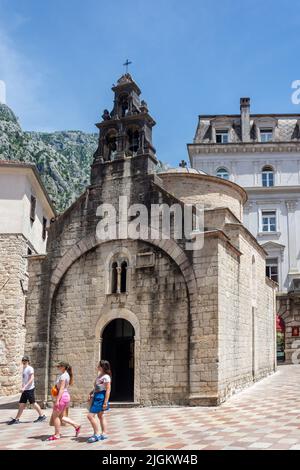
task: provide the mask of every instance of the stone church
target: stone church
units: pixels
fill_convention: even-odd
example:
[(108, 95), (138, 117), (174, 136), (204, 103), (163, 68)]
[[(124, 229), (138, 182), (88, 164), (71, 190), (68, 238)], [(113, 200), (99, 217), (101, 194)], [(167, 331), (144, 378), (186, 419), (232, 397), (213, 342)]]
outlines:
[[(56, 365), (59, 360), (69, 361), (74, 369), (75, 382), (71, 393), (74, 404), (84, 403), (95, 377), (96, 365), (101, 357), (110, 360), (113, 373), (112, 400), (147, 405), (215, 405), (225, 401), (228, 396), (273, 372), (276, 368), (275, 345), (275, 284), (265, 277), (265, 252), (243, 224), (243, 207), (247, 198), (245, 191), (234, 183), (185, 167), (157, 172), (158, 162), (152, 142), (152, 129), (155, 124), (144, 101), (140, 99), (141, 90), (128, 72), (113, 85), (114, 103), (112, 111), (105, 110), (99, 125), (99, 143), (91, 169), (91, 184), (72, 206), (50, 225), (46, 255), (29, 257), (29, 286), (26, 319), (26, 351), (36, 369), (36, 382), (39, 399), (46, 402), (57, 372)], [(97, 227), (101, 217), (97, 209), (104, 204), (112, 204), (118, 212), (119, 196), (127, 196), (130, 205), (143, 204), (147, 209), (153, 204), (200, 204), (204, 206), (204, 230), (192, 236), (203, 236), (203, 248), (191, 250), (186, 249), (187, 236), (177, 238), (173, 229), (169, 238), (117, 236), (102, 241), (97, 235)]]

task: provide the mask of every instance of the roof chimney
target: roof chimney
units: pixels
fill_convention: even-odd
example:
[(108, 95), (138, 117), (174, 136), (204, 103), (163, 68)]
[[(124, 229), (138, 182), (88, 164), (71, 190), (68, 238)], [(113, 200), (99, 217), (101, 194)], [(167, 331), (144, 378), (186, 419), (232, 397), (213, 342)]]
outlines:
[(242, 141), (245, 142), (249, 142), (250, 140), (250, 98), (248, 97), (241, 97), (240, 100), (241, 123), (241, 127)]

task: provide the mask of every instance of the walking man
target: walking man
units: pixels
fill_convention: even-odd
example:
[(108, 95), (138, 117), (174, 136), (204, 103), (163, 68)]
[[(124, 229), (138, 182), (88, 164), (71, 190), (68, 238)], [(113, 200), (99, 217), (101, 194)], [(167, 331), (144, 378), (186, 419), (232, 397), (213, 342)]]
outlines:
[(34, 408), (37, 412), (39, 416), (34, 422), (40, 422), (45, 420), (46, 416), (42, 414), (42, 411), (39, 405), (35, 402), (35, 397), (34, 370), (32, 366), (30, 366), (30, 361), (28, 356), (24, 356), (22, 359), (23, 370), (22, 377), (22, 392), (19, 403), (19, 409), (16, 418), (11, 419), (7, 424), (9, 425), (18, 424), (21, 422), (19, 420), (25, 408), (28, 401)]

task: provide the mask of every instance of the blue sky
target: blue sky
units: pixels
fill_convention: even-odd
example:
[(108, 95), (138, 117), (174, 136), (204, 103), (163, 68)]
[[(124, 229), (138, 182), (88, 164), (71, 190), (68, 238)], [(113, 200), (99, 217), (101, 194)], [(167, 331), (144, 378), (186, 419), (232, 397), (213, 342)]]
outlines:
[(19, 118), (24, 130), (45, 130), (78, 129), (90, 132), (95, 131), (94, 123), (99, 120), (103, 110), (112, 106), (111, 86), (124, 71), (122, 65), (126, 58), (132, 59), (131, 73), (141, 88), (151, 113), (157, 122), (154, 132), (154, 143), (159, 159), (175, 165), (182, 159), (187, 159), (186, 144), (193, 140), (198, 114), (217, 113), (238, 113), (240, 96), (250, 96), (252, 100), (252, 112), (300, 112), (300, 107), (291, 103), (291, 82), (300, 78), (299, 60), (300, 40), (300, 11), (296, 2), (273, 0), (258, 1), (222, 0), (207, 1), (201, 0), (42, 0), (0, 0), (0, 79), (5, 80), (7, 88), (7, 104), (11, 106)]

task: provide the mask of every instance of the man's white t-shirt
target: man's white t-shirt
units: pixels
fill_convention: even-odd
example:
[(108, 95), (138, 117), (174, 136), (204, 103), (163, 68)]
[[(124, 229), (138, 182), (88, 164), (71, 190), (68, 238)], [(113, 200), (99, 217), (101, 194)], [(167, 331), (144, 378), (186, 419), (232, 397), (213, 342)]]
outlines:
[[(31, 375), (34, 374), (34, 368), (29, 365), (23, 369), (22, 378), (22, 387), (23, 387), (27, 384), (30, 379)], [(24, 389), (25, 390), (31, 390), (35, 388), (34, 379), (33, 382)]]

